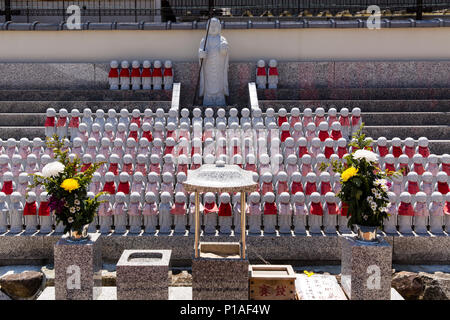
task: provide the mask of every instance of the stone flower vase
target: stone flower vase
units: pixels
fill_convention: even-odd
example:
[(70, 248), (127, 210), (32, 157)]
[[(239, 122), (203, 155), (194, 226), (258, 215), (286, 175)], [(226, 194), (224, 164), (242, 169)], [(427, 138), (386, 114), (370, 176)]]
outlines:
[(356, 239), (360, 241), (367, 242), (376, 242), (378, 241), (377, 236), (377, 226), (369, 226), (355, 225), (357, 232), (357, 234)]
[(87, 224), (83, 226), (81, 230), (76, 230), (73, 228), (70, 229), (68, 241), (75, 242), (87, 241), (89, 239), (88, 232), (89, 224)]

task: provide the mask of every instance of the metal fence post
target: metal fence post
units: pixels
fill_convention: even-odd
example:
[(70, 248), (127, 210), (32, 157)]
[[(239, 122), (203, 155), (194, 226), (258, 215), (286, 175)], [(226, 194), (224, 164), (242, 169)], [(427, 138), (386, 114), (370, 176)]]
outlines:
[(416, 20), (422, 20), (423, 3), (423, 0), (417, 0), (416, 11)]
[(10, 21), (12, 20), (11, 15), (11, 0), (5, 0), (5, 22)]
[(209, 0), (208, 6), (209, 12), (209, 17), (212, 17), (214, 13), (214, 11), (215, 1), (213, 0)]

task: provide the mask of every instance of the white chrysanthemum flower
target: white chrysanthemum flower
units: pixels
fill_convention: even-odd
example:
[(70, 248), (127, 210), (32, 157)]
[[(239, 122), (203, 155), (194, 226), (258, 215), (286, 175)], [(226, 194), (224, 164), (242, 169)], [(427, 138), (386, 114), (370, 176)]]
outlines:
[(374, 195), (378, 193), (378, 190), (376, 188), (372, 188), (371, 191)]
[(375, 211), (377, 207), (376, 203), (371, 203), (371, 208), (374, 212)]
[(75, 213), (76, 211), (75, 207), (70, 207), (69, 211), (72, 213)]
[(80, 200), (76, 199), (75, 201), (74, 199), (74, 204), (76, 205), (80, 205)]
[(373, 201), (373, 197), (372, 196), (368, 196), (367, 199), (368, 202), (372, 202)]
[(75, 220), (71, 217), (69, 217), (68, 220), (69, 223), (73, 223), (74, 221)]
[(42, 176), (46, 178), (54, 177), (63, 172), (65, 167), (61, 162), (56, 161), (54, 162), (49, 163), (43, 167), (42, 172)]
[(358, 150), (353, 154), (353, 158), (358, 159), (362, 159), (363, 157), (366, 161), (371, 162), (375, 162), (378, 160), (378, 156), (374, 152), (367, 150)]
[(375, 195), (376, 200), (377, 199), (381, 199), (382, 198), (381, 194), (377, 193)]

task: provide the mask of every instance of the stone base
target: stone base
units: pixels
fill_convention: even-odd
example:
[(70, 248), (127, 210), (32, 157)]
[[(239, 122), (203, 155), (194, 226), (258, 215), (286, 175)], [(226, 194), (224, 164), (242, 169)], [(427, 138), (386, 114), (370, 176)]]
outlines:
[(171, 250), (125, 250), (122, 255), (117, 265), (116, 273), (117, 277), (116, 281), (117, 285), (117, 300), (168, 300), (169, 294), (168, 290), (169, 284), (169, 279), (168, 274), (171, 254)]
[[(318, 264), (340, 264), (342, 235), (337, 236), (328, 234), (316, 235), (297, 235), (278, 236), (274, 235), (264, 235), (260, 234), (247, 237), (248, 256), (249, 262), (261, 263), (260, 257), (275, 264), (295, 264), (299, 265)], [(102, 238), (102, 256), (104, 261), (117, 263), (123, 251), (127, 249), (158, 250), (163, 249), (172, 250), (171, 262), (172, 266), (191, 266), (192, 260), (192, 249), (194, 245), (194, 234), (164, 236), (140, 232), (142, 234), (134, 234), (118, 235), (110, 232)], [(402, 264), (433, 264), (446, 265), (450, 259), (450, 235), (446, 234), (438, 236), (429, 234), (404, 236), (397, 233), (393, 236), (384, 235), (385, 240), (393, 246), (393, 263)], [(54, 253), (54, 246), (61, 236), (54, 232), (45, 236), (38, 232), (33, 235), (23, 234), (13, 235), (9, 233), (0, 234), (0, 265), (46, 264), (53, 263)], [(227, 242), (240, 240), (240, 235), (222, 235), (216, 236), (201, 236), (201, 241)]]
[(192, 262), (192, 292), (193, 300), (249, 300), (249, 260), (237, 258), (236, 259), (226, 258), (194, 258)]
[(55, 284), (55, 294), (56, 300), (95, 300), (100, 293), (100, 290), (94, 290), (94, 288), (101, 288), (102, 251), (100, 233), (89, 234), (90, 238), (87, 242), (75, 243), (69, 242), (65, 236), (60, 239), (54, 246)]
[(381, 237), (380, 242), (375, 244), (359, 242), (353, 237), (344, 237), (342, 240), (341, 283), (344, 290), (351, 300), (391, 300), (392, 255), (392, 247)]

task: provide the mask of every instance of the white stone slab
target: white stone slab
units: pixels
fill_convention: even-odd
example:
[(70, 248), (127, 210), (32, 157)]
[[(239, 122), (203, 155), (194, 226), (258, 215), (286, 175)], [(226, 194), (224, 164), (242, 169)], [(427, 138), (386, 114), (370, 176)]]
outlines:
[(192, 287), (169, 287), (169, 300), (192, 300)]
[(397, 289), (391, 288), (391, 300), (406, 300), (395, 290)]
[(7, 301), (12, 300), (9, 296), (4, 293), (5, 292), (0, 291), (0, 301)]
[(314, 274), (310, 276), (303, 274), (298, 274), (297, 278), (295, 283), (297, 292), (300, 300), (347, 300), (347, 298), (343, 291), (339, 285), (335, 277), (331, 275), (326, 275)]
[[(169, 287), (169, 300), (192, 300), (192, 287)], [(100, 294), (96, 300), (117, 300), (117, 291), (116, 287), (100, 287), (95, 289), (101, 290)], [(41, 294), (36, 300), (55, 300), (55, 291), (54, 287), (47, 287)]]

